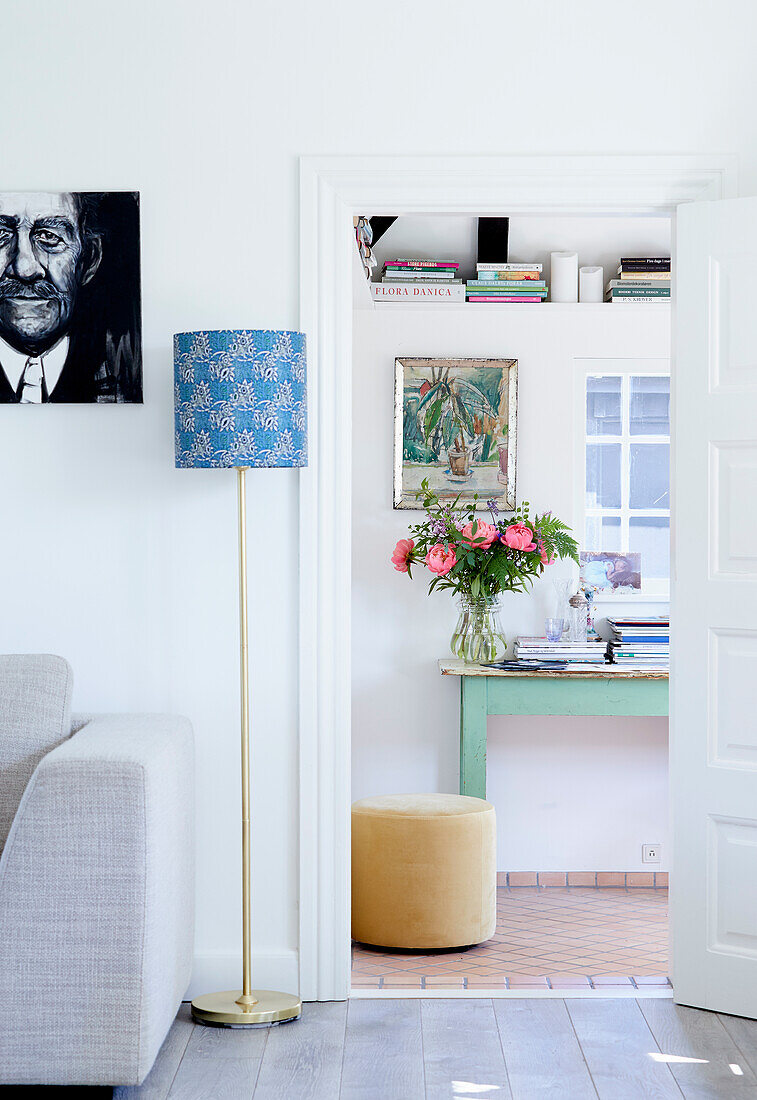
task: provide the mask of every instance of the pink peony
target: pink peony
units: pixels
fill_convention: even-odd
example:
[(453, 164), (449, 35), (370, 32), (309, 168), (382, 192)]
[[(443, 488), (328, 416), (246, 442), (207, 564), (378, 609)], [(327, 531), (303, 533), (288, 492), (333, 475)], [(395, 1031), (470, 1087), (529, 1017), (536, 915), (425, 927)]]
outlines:
[(461, 528), (461, 534), (463, 541), (473, 548), (488, 550), (499, 537), (497, 529), (491, 524), (480, 520), (476, 522), (476, 531), (474, 536), (473, 532), (474, 522), (470, 522)]
[(405, 539), (400, 539), (397, 543), (395, 549), (392, 554), (391, 560), (396, 570), (407, 573), (409, 570), (409, 563), (415, 544), (413, 540)]
[(440, 543), (431, 547), (426, 555), (425, 562), (430, 571), (444, 577), (455, 565), (457, 560), (454, 548), (445, 546)]
[(507, 527), (503, 536), (503, 540), (507, 546), (513, 549), (525, 552), (533, 551), (537, 549), (537, 545), (533, 540), (533, 532), (526, 524), (519, 522)]

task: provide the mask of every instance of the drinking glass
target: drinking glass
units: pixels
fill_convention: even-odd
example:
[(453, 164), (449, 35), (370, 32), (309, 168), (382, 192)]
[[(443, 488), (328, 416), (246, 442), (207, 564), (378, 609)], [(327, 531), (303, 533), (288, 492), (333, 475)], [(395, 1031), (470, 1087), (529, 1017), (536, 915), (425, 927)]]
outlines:
[(564, 622), (562, 618), (547, 618), (545, 621), (545, 631), (546, 637), (549, 642), (559, 642), (563, 634)]

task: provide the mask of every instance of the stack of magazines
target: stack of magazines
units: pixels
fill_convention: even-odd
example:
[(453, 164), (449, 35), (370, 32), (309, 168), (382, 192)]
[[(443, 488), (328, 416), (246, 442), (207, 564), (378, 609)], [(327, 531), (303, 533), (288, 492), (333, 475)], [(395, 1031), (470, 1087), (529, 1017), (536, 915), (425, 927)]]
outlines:
[(514, 655), (517, 660), (522, 662), (563, 661), (569, 664), (597, 664), (604, 665), (606, 661), (606, 643), (601, 640), (580, 642), (564, 640), (550, 642), (544, 637), (519, 637), (515, 640)]
[(668, 617), (642, 617), (608, 618), (608, 623), (612, 632), (612, 637), (608, 645), (608, 655), (613, 663), (623, 667), (629, 671), (665, 671), (669, 669), (670, 638)]

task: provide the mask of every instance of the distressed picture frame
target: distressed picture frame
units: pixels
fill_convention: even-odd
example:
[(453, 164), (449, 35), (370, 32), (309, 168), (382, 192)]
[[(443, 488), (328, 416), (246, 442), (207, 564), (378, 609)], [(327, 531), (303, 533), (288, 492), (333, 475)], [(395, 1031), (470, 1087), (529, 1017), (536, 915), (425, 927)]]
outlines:
[(487, 500), (495, 500), (500, 511), (512, 511), (516, 505), (517, 436), (517, 359), (400, 357), (395, 359), (394, 449), (393, 504), (394, 509), (418, 509), (422, 506), (416, 495), (424, 478), (440, 499), (452, 501), (459, 497), (461, 505), (476, 501), (478, 508), (485, 511)]

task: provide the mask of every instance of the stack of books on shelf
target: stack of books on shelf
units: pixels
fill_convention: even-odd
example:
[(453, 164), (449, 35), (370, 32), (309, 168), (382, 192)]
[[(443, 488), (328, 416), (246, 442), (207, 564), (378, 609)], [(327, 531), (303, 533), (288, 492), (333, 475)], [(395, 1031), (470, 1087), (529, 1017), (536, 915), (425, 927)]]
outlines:
[(371, 284), (372, 295), (375, 301), (387, 301), (405, 303), (412, 301), (435, 302), (465, 301), (465, 288), (459, 275), (459, 262), (415, 259), (386, 260), (381, 281)]
[(662, 304), (670, 301), (671, 289), (671, 257), (627, 257), (621, 258), (617, 272), (617, 278), (610, 280), (606, 287), (605, 300), (617, 304), (631, 304), (641, 302)]
[(546, 299), (548, 291), (546, 284), (541, 278), (542, 264), (511, 263), (477, 263), (477, 278), (466, 282), (466, 301), (471, 302), (495, 303), (502, 302), (538, 303)]
[(667, 671), (669, 667), (669, 617), (644, 617), (608, 618), (608, 623), (613, 634), (608, 645), (608, 656), (613, 663), (630, 671)]
[(606, 664), (607, 644), (600, 640), (588, 640), (584, 642), (561, 640), (553, 643), (542, 637), (519, 637), (515, 640), (514, 653), (515, 659), (521, 662), (561, 661), (570, 664)]

